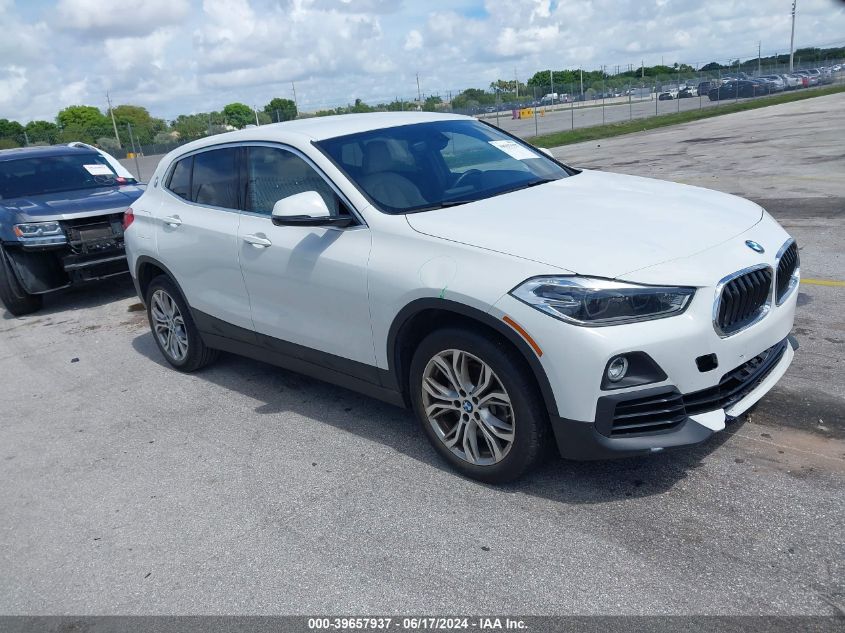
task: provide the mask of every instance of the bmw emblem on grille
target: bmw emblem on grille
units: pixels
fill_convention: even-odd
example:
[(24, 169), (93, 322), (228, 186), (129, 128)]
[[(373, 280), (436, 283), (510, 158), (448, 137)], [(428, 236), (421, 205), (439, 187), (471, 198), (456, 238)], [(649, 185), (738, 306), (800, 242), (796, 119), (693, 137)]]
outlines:
[(751, 240), (746, 240), (745, 243), (748, 247), (758, 253), (764, 253), (765, 251), (764, 247), (755, 241)]

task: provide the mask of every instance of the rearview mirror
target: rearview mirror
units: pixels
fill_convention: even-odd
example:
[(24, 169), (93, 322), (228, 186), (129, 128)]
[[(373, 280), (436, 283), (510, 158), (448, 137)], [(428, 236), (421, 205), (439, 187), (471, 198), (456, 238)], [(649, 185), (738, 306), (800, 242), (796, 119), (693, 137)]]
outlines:
[(348, 226), (352, 221), (351, 216), (333, 216), (321, 195), (315, 191), (308, 191), (290, 196), (277, 201), (272, 209), (271, 218), (274, 225), (280, 226), (287, 225), (310, 226), (332, 226), (341, 227)]

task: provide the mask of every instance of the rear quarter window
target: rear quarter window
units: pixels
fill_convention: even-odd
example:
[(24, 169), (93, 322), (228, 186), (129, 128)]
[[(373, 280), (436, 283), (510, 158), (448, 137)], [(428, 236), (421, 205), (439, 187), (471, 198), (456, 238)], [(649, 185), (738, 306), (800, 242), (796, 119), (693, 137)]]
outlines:
[(171, 192), (184, 199), (189, 200), (191, 172), (192, 169), (193, 157), (188, 157), (177, 162), (173, 170), (167, 183), (167, 187)]

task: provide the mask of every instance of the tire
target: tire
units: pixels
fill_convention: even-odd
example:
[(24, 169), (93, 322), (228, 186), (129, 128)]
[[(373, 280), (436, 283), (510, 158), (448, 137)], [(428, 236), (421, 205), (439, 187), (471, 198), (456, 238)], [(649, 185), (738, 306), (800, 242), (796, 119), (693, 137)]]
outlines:
[[(448, 328), (433, 332), (420, 343), (413, 357), (409, 373), (410, 397), (415, 414), (426, 435), (439, 454), (456, 470), (473, 479), (496, 484), (515, 480), (538, 464), (548, 448), (549, 424), (539, 391), (525, 361), (504, 342), (461, 328)], [(466, 388), (461, 395), (442, 368), (450, 359), (460, 367), (466, 367), (461, 385)], [(492, 370), (486, 382), (483, 377), (484, 366)], [(503, 393), (505, 397), (489, 397), (493, 393)], [(499, 455), (495, 454), (492, 442), (498, 447)], [(427, 382), (428, 388), (424, 387), (424, 379), (433, 379)]]
[(218, 350), (207, 347), (204, 343), (192, 317), (190, 310), (180, 291), (169, 277), (161, 274), (151, 282), (147, 290), (146, 297), (147, 314), (154, 340), (160, 351), (171, 366), (182, 372), (193, 372), (214, 362), (219, 354)]
[(4, 249), (0, 245), (0, 299), (8, 311), (15, 316), (21, 316), (33, 313), (41, 309), (43, 302), (42, 295), (32, 295), (26, 292), (20, 284), (12, 268), (11, 263)]

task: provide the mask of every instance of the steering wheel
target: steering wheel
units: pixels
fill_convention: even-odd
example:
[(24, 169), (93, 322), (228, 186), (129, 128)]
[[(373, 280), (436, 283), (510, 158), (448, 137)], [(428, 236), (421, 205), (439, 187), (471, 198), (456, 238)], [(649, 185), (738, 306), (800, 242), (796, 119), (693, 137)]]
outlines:
[(452, 186), (452, 190), (467, 185), (467, 181), (471, 178), (475, 178), (480, 177), (482, 172), (477, 169), (470, 169), (463, 173), (458, 178)]

